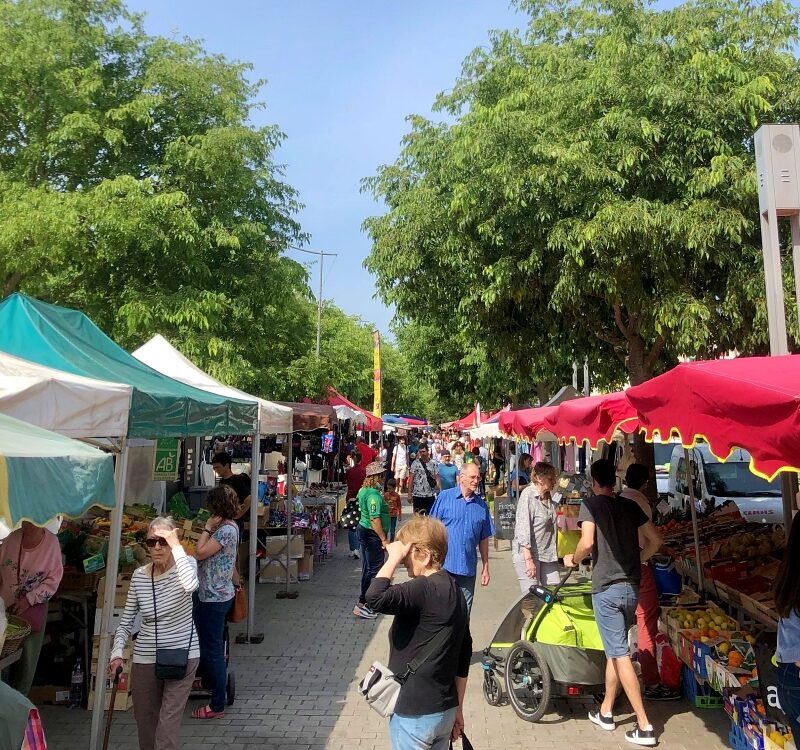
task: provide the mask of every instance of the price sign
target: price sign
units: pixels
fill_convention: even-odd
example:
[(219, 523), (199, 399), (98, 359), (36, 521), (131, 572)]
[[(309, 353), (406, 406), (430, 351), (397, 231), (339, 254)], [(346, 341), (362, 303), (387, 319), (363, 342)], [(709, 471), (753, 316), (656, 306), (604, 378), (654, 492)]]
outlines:
[(516, 512), (517, 500), (512, 498), (501, 496), (494, 499), (494, 513), (495, 537), (501, 540), (513, 540), (515, 531)]

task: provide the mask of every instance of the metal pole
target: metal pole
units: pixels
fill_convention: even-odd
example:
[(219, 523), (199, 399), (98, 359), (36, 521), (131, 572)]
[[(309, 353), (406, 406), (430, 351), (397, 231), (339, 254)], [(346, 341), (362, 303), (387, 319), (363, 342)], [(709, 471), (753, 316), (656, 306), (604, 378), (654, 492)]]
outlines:
[(259, 478), (260, 460), (260, 420), (258, 418), (253, 436), (253, 448), (251, 458), (251, 486), (250, 491), (251, 503), (249, 516), (250, 520), (250, 532), (248, 562), (248, 604), (247, 627), (245, 637), (237, 636), (237, 643), (243, 643), (254, 644), (263, 642), (264, 633), (254, 633), (255, 623), (256, 566), (257, 556), (258, 529)]
[(584, 368), (583, 372), (584, 382), (584, 392), (585, 396), (590, 396), (589, 370), (588, 357), (584, 361)]
[[(95, 683), (89, 750), (99, 750), (102, 743), (103, 717), (105, 710), (106, 678), (106, 667), (109, 661), (111, 646), (111, 630), (120, 550), (128, 459), (128, 447), (126, 439), (122, 438), (115, 468), (115, 504), (111, 514), (111, 519), (104, 594), (104, 605), (102, 611), (97, 672)], [(91, 664), (84, 665), (85, 674), (91, 675)]]
[(694, 481), (689, 450), (684, 447), (684, 452), (686, 464), (686, 472), (690, 502), (692, 524), (696, 555), (696, 559), (698, 570), (698, 583), (699, 593), (702, 595), (705, 589), (704, 582), (703, 568), (700, 551), (699, 531), (695, 504)]
[(318, 360), (320, 356), (321, 323), (322, 307), (323, 281), (323, 275), (324, 253), (320, 253), (319, 257), (320, 261), (319, 278), (319, 291), (318, 300), (317, 319), (316, 342), (316, 356)]

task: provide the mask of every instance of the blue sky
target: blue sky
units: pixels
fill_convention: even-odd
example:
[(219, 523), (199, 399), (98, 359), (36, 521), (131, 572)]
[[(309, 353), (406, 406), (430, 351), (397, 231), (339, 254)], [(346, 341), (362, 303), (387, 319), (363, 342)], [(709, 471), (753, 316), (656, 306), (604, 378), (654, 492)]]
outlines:
[[(298, 190), (305, 208), (298, 217), (311, 238), (308, 247), (338, 253), (338, 258), (326, 259), (324, 297), (388, 332), (392, 312), (374, 298), (374, 280), (361, 266), (369, 251), (369, 240), (360, 228), (363, 219), (382, 210), (369, 196), (360, 194), (360, 180), (398, 155), (402, 136), (407, 130), (406, 116), (413, 113), (427, 115), (437, 93), (452, 86), (469, 51), (487, 42), (489, 29), (523, 26), (525, 18), (509, 7), (507, 0), (407, 0), (395, 3), (359, 0), (215, 0), (128, 0), (129, 9), (146, 13), (145, 28), (151, 34), (202, 39), (208, 51), (254, 64), (253, 77), (269, 80), (260, 98), (268, 104), (265, 111), (255, 113), (255, 123), (278, 123), (288, 137), (277, 158), (286, 165), (286, 181)], [(312, 268), (312, 289), (317, 289), (317, 265)], [(311, 257), (294, 252), (295, 258), (306, 263)]]

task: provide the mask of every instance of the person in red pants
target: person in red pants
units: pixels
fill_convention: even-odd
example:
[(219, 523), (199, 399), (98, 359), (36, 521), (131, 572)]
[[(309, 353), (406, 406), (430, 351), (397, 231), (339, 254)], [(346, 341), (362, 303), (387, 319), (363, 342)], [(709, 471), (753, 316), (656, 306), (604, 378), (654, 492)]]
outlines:
[[(672, 690), (660, 682), (656, 651), (656, 638), (658, 634), (659, 596), (652, 568), (647, 562), (641, 565), (641, 578), (638, 604), (636, 610), (638, 645), (638, 660), (641, 667), (644, 686), (644, 699), (656, 701), (676, 700), (681, 698), (681, 693)], [(620, 495), (635, 501), (652, 521), (652, 509), (648, 499), (642, 491), (650, 478), (648, 468), (641, 464), (633, 463), (628, 466), (625, 477), (626, 488)]]

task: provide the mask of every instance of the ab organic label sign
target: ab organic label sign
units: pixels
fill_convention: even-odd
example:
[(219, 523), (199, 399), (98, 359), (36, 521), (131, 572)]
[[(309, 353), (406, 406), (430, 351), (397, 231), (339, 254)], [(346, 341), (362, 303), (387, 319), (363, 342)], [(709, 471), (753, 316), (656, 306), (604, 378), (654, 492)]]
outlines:
[(158, 439), (156, 443), (153, 480), (157, 481), (174, 481), (178, 479), (178, 472), (180, 440), (175, 438), (168, 438), (164, 439)]

